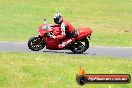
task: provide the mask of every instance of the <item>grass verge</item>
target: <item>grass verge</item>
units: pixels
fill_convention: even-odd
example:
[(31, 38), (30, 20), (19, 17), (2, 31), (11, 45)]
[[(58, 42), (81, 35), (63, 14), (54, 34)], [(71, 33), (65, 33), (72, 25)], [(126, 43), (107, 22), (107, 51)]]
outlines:
[(93, 32), (92, 43), (94, 45), (117, 46), (132, 46), (132, 37), (131, 39), (132, 31), (132, 21), (131, 23), (132, 17), (132, 9), (131, 11), (132, 5), (132, 0), (114, 0), (116, 1), (110, 0), (71, 0), (60, 0), (62, 1), (55, 0), (51, 1), (47, 0), (0, 0), (0, 40), (5, 41), (26, 41), (32, 36), (37, 33), (37, 27), (43, 23), (43, 18), (46, 17), (50, 23), (54, 23), (52, 18), (55, 13), (58, 12), (62, 13), (65, 19), (72, 23), (75, 27), (82, 26), (84, 26), (92, 28)]
[[(73, 56), (61, 54), (48, 54), (28, 53), (6, 53), (2, 52), (4, 53), (0, 53), (0, 87), (3, 88), (78, 88), (81, 86), (77, 84), (75, 79), (78, 67), (81, 65), (83, 66), (83, 67), (86, 71), (86, 73), (91, 74), (107, 74), (112, 73), (119, 74), (121, 73), (128, 74), (132, 75), (132, 69), (131, 71), (132, 65), (132, 59), (128, 58), (122, 58), (103, 57), (83, 56), (75, 55)], [(84, 88), (88, 87), (89, 88), (131, 88), (132, 86), (131, 82), (130, 84), (91, 84), (82, 86), (82, 88), (84, 87)]]

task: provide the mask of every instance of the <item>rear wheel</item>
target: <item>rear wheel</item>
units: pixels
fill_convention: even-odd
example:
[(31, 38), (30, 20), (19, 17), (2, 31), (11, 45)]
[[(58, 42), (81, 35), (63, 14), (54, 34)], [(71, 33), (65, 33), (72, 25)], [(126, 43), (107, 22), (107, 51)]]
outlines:
[(35, 38), (34, 36), (30, 38), (28, 42), (28, 45), (29, 49), (33, 50), (34, 51), (38, 51), (44, 48), (45, 47), (45, 43), (44, 43), (42, 38), (40, 36), (36, 37)]
[(72, 44), (70, 49), (72, 52), (80, 54), (86, 51), (89, 47), (89, 42), (87, 38), (85, 38)]
[(84, 47), (84, 53), (89, 47), (89, 42), (87, 38), (84, 38), (84, 39), (80, 41), (83, 43)]

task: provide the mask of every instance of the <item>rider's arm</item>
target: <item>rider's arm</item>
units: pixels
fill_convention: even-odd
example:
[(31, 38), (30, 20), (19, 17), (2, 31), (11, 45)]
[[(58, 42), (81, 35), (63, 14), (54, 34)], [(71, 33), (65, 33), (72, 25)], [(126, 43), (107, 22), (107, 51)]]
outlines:
[(61, 39), (65, 38), (66, 34), (65, 32), (66, 28), (66, 26), (63, 22), (61, 25), (61, 35), (56, 36), (56, 38)]

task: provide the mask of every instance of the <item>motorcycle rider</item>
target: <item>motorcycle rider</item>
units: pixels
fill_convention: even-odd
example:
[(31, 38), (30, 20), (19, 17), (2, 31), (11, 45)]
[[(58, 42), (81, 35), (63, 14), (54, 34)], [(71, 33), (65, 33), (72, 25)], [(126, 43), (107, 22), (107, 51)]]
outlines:
[(58, 45), (59, 48), (62, 48), (71, 43), (75, 41), (75, 37), (77, 36), (77, 33), (74, 27), (73, 28), (73, 24), (72, 26), (69, 22), (65, 21), (60, 13), (56, 13), (54, 16), (54, 21), (57, 25), (54, 26), (60, 26), (61, 28), (60, 32), (61, 30), (61, 35), (56, 36), (52, 36), (52, 38), (57, 39), (62, 39), (63, 40), (61, 44)]

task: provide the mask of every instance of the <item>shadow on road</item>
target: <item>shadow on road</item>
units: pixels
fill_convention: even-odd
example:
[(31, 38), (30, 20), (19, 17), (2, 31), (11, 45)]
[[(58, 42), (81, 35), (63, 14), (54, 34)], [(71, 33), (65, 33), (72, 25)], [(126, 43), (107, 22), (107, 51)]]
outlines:
[(76, 54), (70, 51), (66, 51), (62, 50), (61, 52), (61, 50), (55, 51), (57, 50), (53, 51), (55, 50), (51, 50), (47, 51), (43, 51), (43, 52), (48, 53), (54, 53), (63, 54), (76, 55), (92, 55), (93, 56), (97, 54), (92, 54), (84, 52), (83, 54)]

